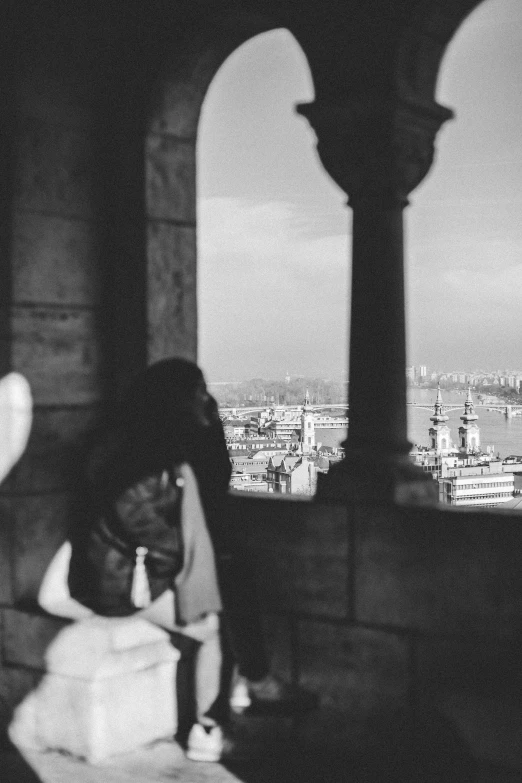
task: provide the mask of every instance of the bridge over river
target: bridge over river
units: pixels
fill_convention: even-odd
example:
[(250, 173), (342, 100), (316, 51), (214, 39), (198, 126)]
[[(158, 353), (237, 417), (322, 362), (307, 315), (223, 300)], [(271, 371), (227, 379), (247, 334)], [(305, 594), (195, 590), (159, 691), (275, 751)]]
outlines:
[[(261, 405), (254, 407), (240, 407), (228, 408), (220, 407), (219, 412), (220, 416), (240, 416), (263, 411), (272, 412), (301, 413), (303, 405)], [(316, 411), (329, 410), (337, 410), (348, 411), (348, 406), (346, 403), (342, 404), (329, 404), (316, 405), (312, 404), (306, 407), (310, 410)]]
[[(250, 407), (236, 407), (220, 408), (219, 412), (221, 416), (239, 416), (264, 411), (282, 411), (290, 413), (300, 413), (302, 409), (302, 405), (278, 405), (274, 406), (261, 405)], [(483, 408), (489, 411), (495, 411), (504, 414), (506, 418), (511, 418), (514, 416), (522, 416), (522, 405), (495, 403), (475, 403), (474, 408)], [(312, 411), (333, 410), (340, 410), (348, 412), (349, 408), (349, 404), (329, 404), (313, 405), (308, 406)], [(407, 402), (407, 406), (429, 411), (433, 411), (433, 405), (413, 402)], [(459, 410), (464, 408), (464, 403), (458, 404), (444, 404), (444, 410), (447, 411)]]
[[(474, 403), (474, 408), (483, 408), (489, 411), (495, 411), (504, 414), (506, 418), (511, 418), (514, 416), (522, 416), (522, 405), (495, 403)], [(434, 411), (434, 406), (423, 403), (417, 403), (413, 401), (406, 404), (410, 407), (430, 411)], [(462, 409), (464, 408), (463, 402), (460, 404), (443, 404), (444, 411), (450, 411)]]

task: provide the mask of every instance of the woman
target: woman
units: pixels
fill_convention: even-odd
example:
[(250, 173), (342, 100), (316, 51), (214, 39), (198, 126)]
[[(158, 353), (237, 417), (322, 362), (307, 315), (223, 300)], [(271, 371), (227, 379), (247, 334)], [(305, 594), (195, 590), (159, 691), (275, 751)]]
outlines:
[(73, 534), (68, 581), (70, 592), (63, 608), (58, 607), (51, 576), (41, 589), (39, 603), (50, 612), (79, 618), (90, 612), (115, 616), (137, 613), (178, 636), (196, 641), (195, 680), (196, 721), (189, 732), (187, 756), (195, 760), (219, 760), (224, 743), (218, 705), (222, 660), (220, 625), (223, 606), (228, 639), (243, 676), (232, 700), (243, 708), (253, 702), (264, 708), (307, 709), (314, 706), (316, 699), (302, 690), (283, 684), (270, 674), (254, 588), (244, 552), (238, 552), (239, 543), (228, 527), (225, 505), (231, 468), (216, 402), (207, 392), (203, 376), (196, 364), (179, 358), (159, 361), (138, 375), (118, 402), (88, 453), (86, 477), (87, 506), (84, 521)]
[[(109, 616), (139, 615), (174, 633), (195, 641), (194, 691), (197, 717), (188, 737), (187, 755), (194, 760), (217, 761), (222, 754), (223, 732), (212, 712), (219, 694), (221, 673), (220, 616), (222, 608), (214, 554), (206, 522), (201, 496), (225, 496), (230, 469), (226, 449), (211, 432), (221, 427), (216, 406), (207, 393), (200, 369), (190, 362), (175, 359), (157, 363), (139, 375), (123, 395), (89, 449), (86, 476), (86, 507), (83, 521), (73, 533), (69, 547), (62, 550), (56, 559), (68, 569), (69, 594), (60, 583), (56, 567), (50, 569), (40, 591), (39, 603), (50, 612), (79, 619), (93, 613)], [(201, 451), (211, 449), (214, 442), (213, 468), (201, 476)], [(207, 486), (200, 496), (202, 479)], [(212, 508), (216, 511), (219, 504), (214, 498)]]

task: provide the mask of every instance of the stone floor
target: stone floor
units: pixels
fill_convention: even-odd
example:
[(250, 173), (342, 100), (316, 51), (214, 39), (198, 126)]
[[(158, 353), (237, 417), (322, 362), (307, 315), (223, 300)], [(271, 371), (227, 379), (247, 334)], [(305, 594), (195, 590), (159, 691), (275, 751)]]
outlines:
[(186, 783), (237, 783), (315, 783), (320, 780), (335, 783), (353, 782), (353, 775), (347, 773), (338, 754), (329, 755), (327, 762), (323, 753), (307, 748), (299, 738), (293, 718), (247, 718), (237, 716), (229, 731), (229, 752), (221, 764), (188, 761), (181, 746), (173, 741), (163, 741), (129, 754), (118, 756), (103, 764), (90, 765), (80, 759), (58, 752), (39, 752), (11, 747), (0, 750), (0, 783), (138, 783), (161, 783), (169, 781), (182, 781)]
[(162, 742), (133, 753), (115, 758), (110, 762), (94, 766), (76, 758), (55, 752), (15, 751), (3, 754), (0, 780), (4, 783), (94, 783), (164, 783), (168, 781), (182, 781), (186, 783), (240, 783), (317, 783), (321, 781), (331, 781), (337, 783), (354, 780), (353, 775), (333, 766), (318, 766), (318, 758), (297, 757), (295, 753), (285, 754), (267, 754), (261, 759), (225, 761), (221, 764), (201, 763), (187, 760), (181, 747), (173, 742)]
[(40, 753), (25, 750), (22, 754), (12, 754), (10, 762), (4, 770), (4, 775), (8, 772), (8, 777), (1, 780), (7, 783), (86, 783), (154, 783), (177, 780), (187, 783), (204, 783), (209, 780), (218, 783), (233, 783), (240, 779), (221, 765), (191, 762), (187, 760), (181, 747), (173, 742), (165, 742), (124, 756), (117, 757), (109, 763), (93, 766), (73, 757), (54, 752)]
[(461, 765), (457, 760), (434, 758), (427, 747), (420, 755), (377, 743), (372, 752), (359, 756), (352, 744), (328, 748), (305, 740), (292, 720), (280, 721), (243, 719), (236, 722), (231, 729), (234, 741), (232, 753), (219, 764), (188, 761), (182, 749), (175, 741), (163, 741), (129, 754), (116, 757), (103, 764), (92, 765), (64, 753), (18, 750), (12, 747), (0, 749), (0, 783), (168, 783), (176, 780), (191, 783), (433, 783), (522, 783), (521, 774), (485, 765)]
[(483, 768), (471, 777), (463, 776), (457, 769), (447, 770), (438, 775), (410, 769), (399, 772), (392, 766), (370, 763), (366, 769), (332, 758), (326, 759), (304, 753), (297, 757), (293, 754), (277, 755), (254, 761), (217, 764), (189, 762), (180, 746), (173, 742), (162, 742), (150, 747), (115, 759), (110, 763), (94, 766), (77, 759), (55, 752), (40, 753), (29, 751), (4, 753), (0, 754), (0, 782), (5, 783), (138, 783), (168, 783), (173, 780), (188, 783), (400, 783), (465, 783), (519, 783), (522, 779), (519, 773)]

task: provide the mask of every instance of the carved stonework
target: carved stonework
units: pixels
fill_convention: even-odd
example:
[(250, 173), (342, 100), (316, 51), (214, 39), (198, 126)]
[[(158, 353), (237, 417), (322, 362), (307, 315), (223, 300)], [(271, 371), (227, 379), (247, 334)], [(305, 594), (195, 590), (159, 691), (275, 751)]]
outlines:
[(444, 121), (452, 117), (452, 111), (435, 103), (418, 103), (411, 99), (371, 94), (355, 98), (343, 104), (326, 104), (319, 101), (298, 105), (297, 110), (308, 119), (318, 137), (317, 149), (323, 165), (334, 180), (349, 196), (349, 203), (353, 206), (362, 201), (377, 201), (392, 204), (407, 204), (407, 196), (425, 177), (433, 161), (435, 136)]

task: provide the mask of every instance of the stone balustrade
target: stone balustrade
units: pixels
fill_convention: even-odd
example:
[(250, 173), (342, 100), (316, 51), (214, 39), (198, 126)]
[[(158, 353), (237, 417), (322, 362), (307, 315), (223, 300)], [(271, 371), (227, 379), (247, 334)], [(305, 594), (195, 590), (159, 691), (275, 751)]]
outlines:
[(40, 680), (16, 707), (9, 728), (9, 738), (18, 747), (40, 750), (61, 750), (86, 759), (92, 763), (101, 762), (114, 755), (130, 751), (157, 740), (173, 737), (177, 727), (175, 683), (176, 668), (179, 652), (172, 647), (166, 632), (142, 619), (93, 617), (77, 622), (57, 625), (52, 618), (25, 616), (7, 612), (5, 657), (12, 663), (27, 664), (41, 670)]

